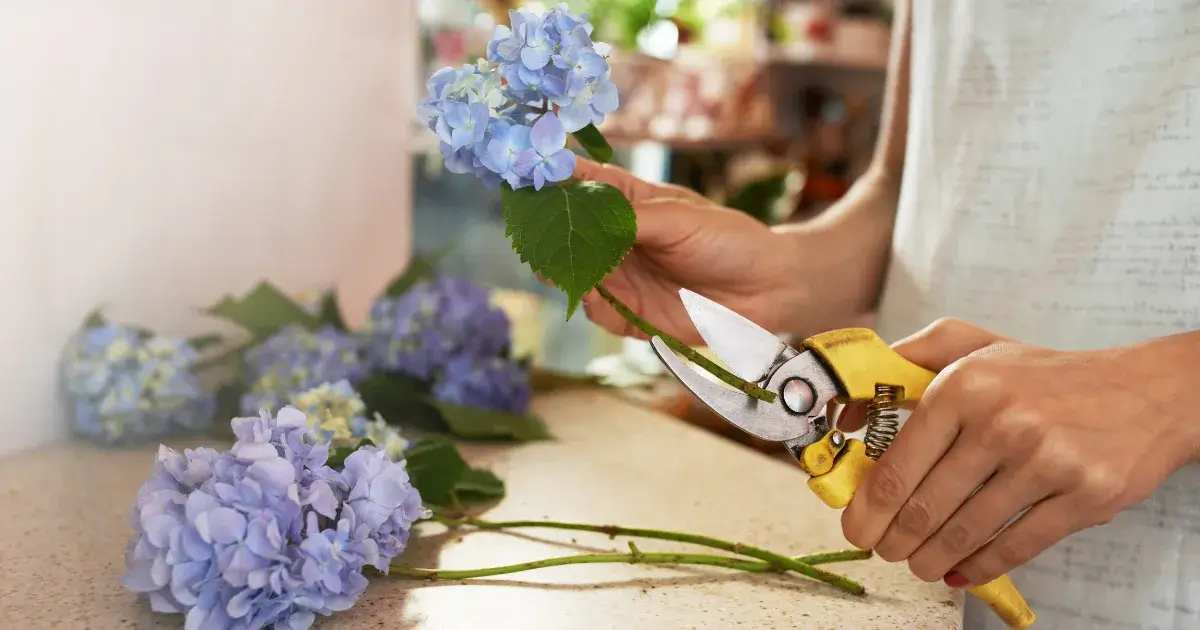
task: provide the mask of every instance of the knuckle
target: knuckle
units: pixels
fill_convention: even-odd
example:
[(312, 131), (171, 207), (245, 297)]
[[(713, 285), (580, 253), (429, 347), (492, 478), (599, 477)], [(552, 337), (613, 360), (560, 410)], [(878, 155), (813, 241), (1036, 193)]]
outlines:
[(967, 322), (961, 319), (953, 317), (941, 317), (932, 322), (925, 330), (926, 335), (939, 337), (946, 336), (954, 336), (971, 327)]
[(867, 496), (870, 503), (874, 506), (893, 506), (904, 497), (905, 482), (902, 471), (894, 465), (881, 460), (871, 472), (867, 490)]
[(1048, 484), (1053, 487), (1066, 488), (1079, 488), (1087, 484), (1086, 478), (1098, 471), (1074, 442), (1057, 431), (1048, 430), (1035, 449), (1034, 482)]
[(977, 403), (996, 399), (1003, 390), (1003, 378), (995, 364), (983, 357), (967, 356), (955, 362), (944, 373), (942, 387), (957, 396)]
[(974, 551), (977, 544), (976, 538), (968, 528), (963, 523), (949, 523), (942, 531), (939, 535), (940, 545), (948, 552), (952, 554), (965, 555)]
[(895, 524), (898, 531), (906, 534), (923, 538), (932, 533), (937, 524), (937, 516), (930, 503), (923, 493), (918, 492), (913, 494), (897, 514)]
[[(998, 540), (994, 552), (999, 567), (993, 569), (996, 574), (1003, 573), (1006, 569), (1024, 564), (1035, 555), (1029, 542), (1025, 538), (1013, 536)], [(989, 567), (980, 567), (986, 571)]]
[(1042, 443), (1045, 439), (1049, 425), (1040, 410), (1022, 405), (1014, 405), (991, 417), (984, 428), (983, 443), (996, 445), (1007, 451), (1017, 449), (1026, 452)]
[(1123, 492), (1124, 482), (1121, 475), (1109, 467), (1105, 466), (1092, 466), (1080, 469), (1080, 475), (1079, 490), (1088, 507), (1105, 511), (1119, 499)]

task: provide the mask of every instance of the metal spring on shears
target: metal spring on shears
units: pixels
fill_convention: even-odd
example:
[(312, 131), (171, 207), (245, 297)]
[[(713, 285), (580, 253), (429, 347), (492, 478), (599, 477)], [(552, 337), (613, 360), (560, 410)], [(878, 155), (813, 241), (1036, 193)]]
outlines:
[(899, 408), (896, 402), (897, 390), (893, 386), (877, 384), (875, 388), (875, 396), (868, 405), (866, 430), (863, 441), (866, 446), (866, 455), (873, 460), (877, 460), (891, 444), (899, 432), (899, 416), (897, 412)]

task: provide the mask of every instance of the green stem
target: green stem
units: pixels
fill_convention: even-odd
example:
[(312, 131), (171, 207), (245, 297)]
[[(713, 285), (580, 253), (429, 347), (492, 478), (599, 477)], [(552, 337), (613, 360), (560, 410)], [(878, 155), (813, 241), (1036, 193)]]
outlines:
[(815, 565), (836, 563), (865, 560), (870, 559), (873, 555), (872, 550), (852, 549), (825, 552), (821, 552), (802, 556), (792, 558), (799, 562), (810, 565)]
[[(779, 570), (789, 570), (832, 585), (854, 594), (862, 594), (866, 591), (862, 586), (846, 577), (816, 567), (808, 563), (760, 548), (706, 536), (666, 530), (548, 521), (511, 521), (495, 522), (467, 517), (455, 519), (435, 514), (434, 519), (451, 526), (466, 524), (485, 530), (497, 530), (523, 528), (540, 528), (596, 532), (612, 537), (623, 536), (674, 541), (708, 547), (762, 560)], [(835, 552), (837, 558), (851, 552)], [(870, 557), (870, 552), (857, 552), (865, 557)]]
[(718, 365), (690, 347), (658, 329), (638, 315), (601, 285), (597, 285), (596, 290), (620, 315), (648, 336), (661, 338), (667, 346), (727, 384), (754, 398), (770, 403), (776, 401), (776, 394), (762, 388), (755, 384), (740, 378)]
[(638, 550), (627, 553), (608, 553), (582, 554), (549, 558), (516, 564), (467, 570), (423, 569), (400, 565), (391, 565), (390, 574), (403, 577), (432, 580), (459, 580), (508, 574), (550, 567), (577, 564), (623, 563), (641, 564), (704, 565), (758, 573), (777, 571), (775, 567), (767, 563), (715, 555), (684, 553), (649, 553)]

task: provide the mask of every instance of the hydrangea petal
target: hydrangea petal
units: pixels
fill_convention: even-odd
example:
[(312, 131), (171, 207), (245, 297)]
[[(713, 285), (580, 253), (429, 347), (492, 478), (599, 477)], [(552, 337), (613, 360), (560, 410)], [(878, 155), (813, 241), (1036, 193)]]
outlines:
[(544, 115), (533, 125), (530, 134), (530, 142), (533, 149), (543, 156), (548, 156), (564, 148), (566, 144), (566, 132), (557, 115), (551, 112)]

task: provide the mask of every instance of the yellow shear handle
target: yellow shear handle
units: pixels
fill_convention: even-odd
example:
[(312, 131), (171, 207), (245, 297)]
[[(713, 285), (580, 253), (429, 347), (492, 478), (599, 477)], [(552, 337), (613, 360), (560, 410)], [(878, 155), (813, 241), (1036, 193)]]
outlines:
[[(887, 384), (898, 388), (896, 402), (916, 401), (922, 396), (935, 374), (908, 361), (895, 352), (870, 329), (842, 329), (821, 334), (806, 340), (805, 346), (817, 352), (839, 379), (845, 392), (844, 402), (872, 400), (876, 384)], [(801, 454), (801, 464), (810, 474), (809, 487), (821, 500), (834, 509), (842, 509), (848, 505), (858, 486), (876, 462), (867, 456), (865, 443), (854, 439), (846, 439), (841, 447), (835, 445), (834, 438), (839, 432), (831, 431), (821, 440), (805, 448)], [(1004, 575), (986, 584), (968, 589), (971, 593), (988, 605), (1011, 629), (1026, 629), (1034, 624), (1036, 617), (1009, 577)]]
[(835, 374), (844, 389), (844, 397), (838, 402), (869, 401), (875, 397), (876, 384), (885, 384), (901, 389), (895, 402), (910, 402), (919, 400), (937, 374), (910, 362), (897, 353), (872, 330), (863, 328), (846, 328), (827, 332), (805, 339), (804, 346), (818, 354)]

